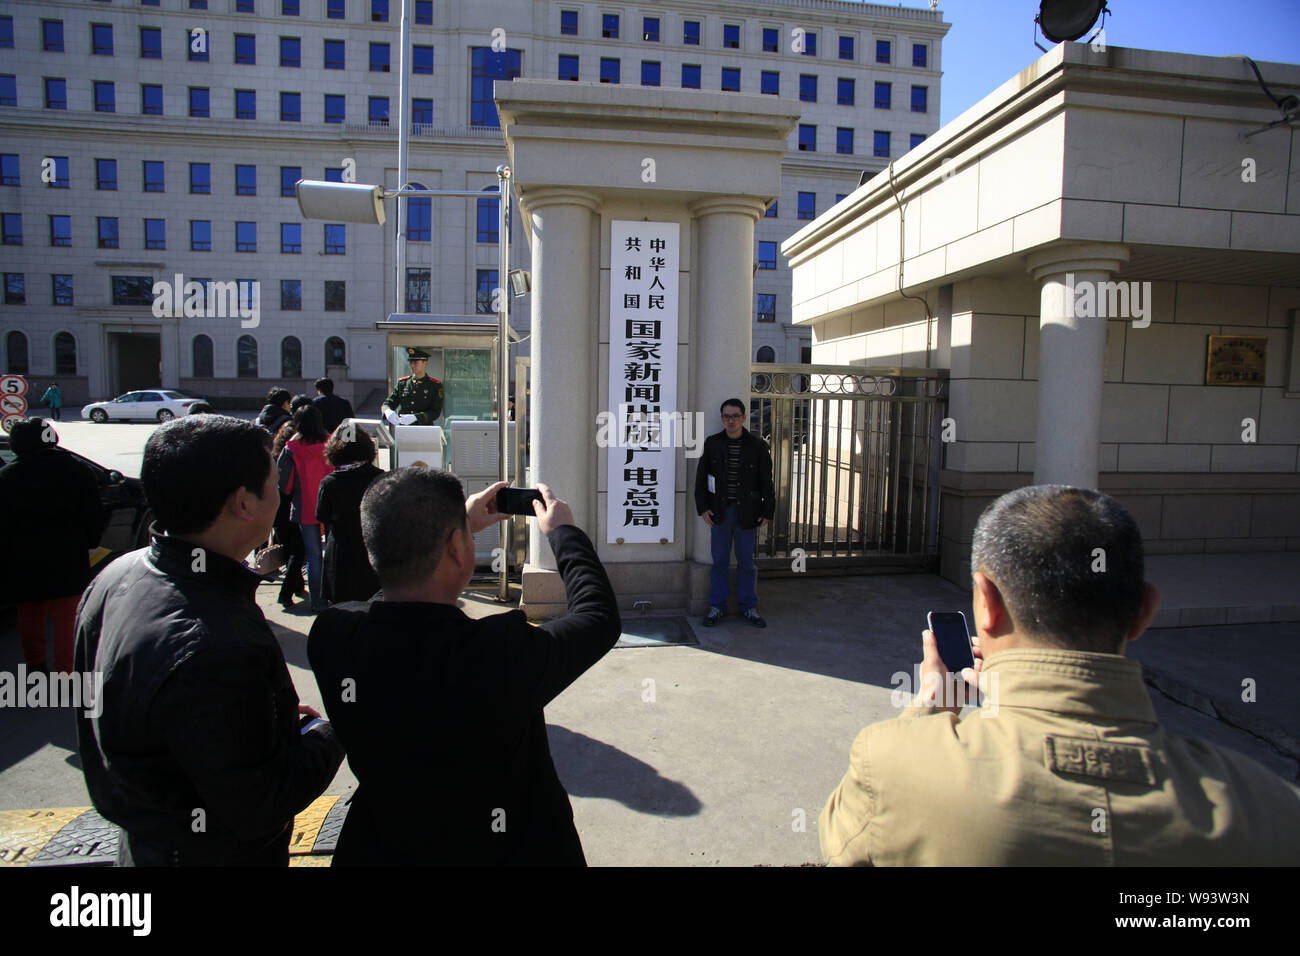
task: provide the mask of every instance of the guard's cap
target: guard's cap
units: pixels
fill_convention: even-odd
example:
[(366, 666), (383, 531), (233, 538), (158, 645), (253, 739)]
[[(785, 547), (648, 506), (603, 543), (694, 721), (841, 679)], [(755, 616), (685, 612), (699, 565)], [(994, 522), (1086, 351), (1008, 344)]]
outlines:
[(414, 347), (407, 347), (408, 361), (417, 360), (421, 359), (426, 360), (430, 359), (430, 354), (426, 351), (422, 349)]

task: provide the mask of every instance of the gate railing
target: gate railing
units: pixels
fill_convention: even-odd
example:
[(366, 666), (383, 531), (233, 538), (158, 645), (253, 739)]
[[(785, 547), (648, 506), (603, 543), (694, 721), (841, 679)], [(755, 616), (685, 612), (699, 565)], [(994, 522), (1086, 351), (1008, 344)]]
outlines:
[(793, 569), (801, 561), (808, 568), (865, 568), (902, 565), (936, 566), (938, 550), (938, 471), (942, 459), (939, 441), (947, 406), (948, 370), (932, 369), (780, 364), (757, 364), (751, 369), (750, 430), (768, 441), (773, 460), (776, 509), (774, 519), (758, 533), (756, 561), (765, 570)]

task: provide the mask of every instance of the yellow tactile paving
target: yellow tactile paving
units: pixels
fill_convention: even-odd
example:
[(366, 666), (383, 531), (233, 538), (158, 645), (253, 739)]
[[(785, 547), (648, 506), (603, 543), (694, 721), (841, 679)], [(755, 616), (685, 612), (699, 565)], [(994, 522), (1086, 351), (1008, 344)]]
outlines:
[(311, 853), (321, 827), (330, 811), (339, 798), (339, 795), (327, 795), (318, 798), (295, 817), (289, 849), (291, 855), (299, 854), (306, 855)]
[(86, 811), (87, 807), (0, 811), (0, 866), (25, 866), (30, 864), (47, 844), (63, 827)]
[(331, 865), (332, 855), (290, 854), (289, 867), (328, 867)]

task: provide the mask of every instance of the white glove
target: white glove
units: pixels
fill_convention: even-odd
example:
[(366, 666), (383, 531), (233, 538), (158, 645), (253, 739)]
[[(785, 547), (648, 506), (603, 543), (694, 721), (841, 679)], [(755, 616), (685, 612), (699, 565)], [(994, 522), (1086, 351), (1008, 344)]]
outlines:
[(397, 423), (403, 425), (408, 425), (415, 424), (417, 420), (416, 414), (404, 414), (398, 417)]
[(384, 417), (386, 421), (393, 425), (398, 424), (398, 417), (396, 412), (390, 409), (385, 411)]

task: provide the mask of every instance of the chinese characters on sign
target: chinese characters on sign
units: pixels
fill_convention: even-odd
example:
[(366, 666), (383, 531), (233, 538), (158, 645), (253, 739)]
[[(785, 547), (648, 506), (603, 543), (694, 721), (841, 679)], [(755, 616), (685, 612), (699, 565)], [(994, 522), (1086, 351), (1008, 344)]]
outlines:
[(657, 543), (674, 538), (675, 448), (664, 424), (676, 419), (679, 257), (679, 223), (616, 221), (612, 222), (610, 296), (609, 408), (616, 413), (617, 429), (608, 450), (607, 541), (629, 543)]

